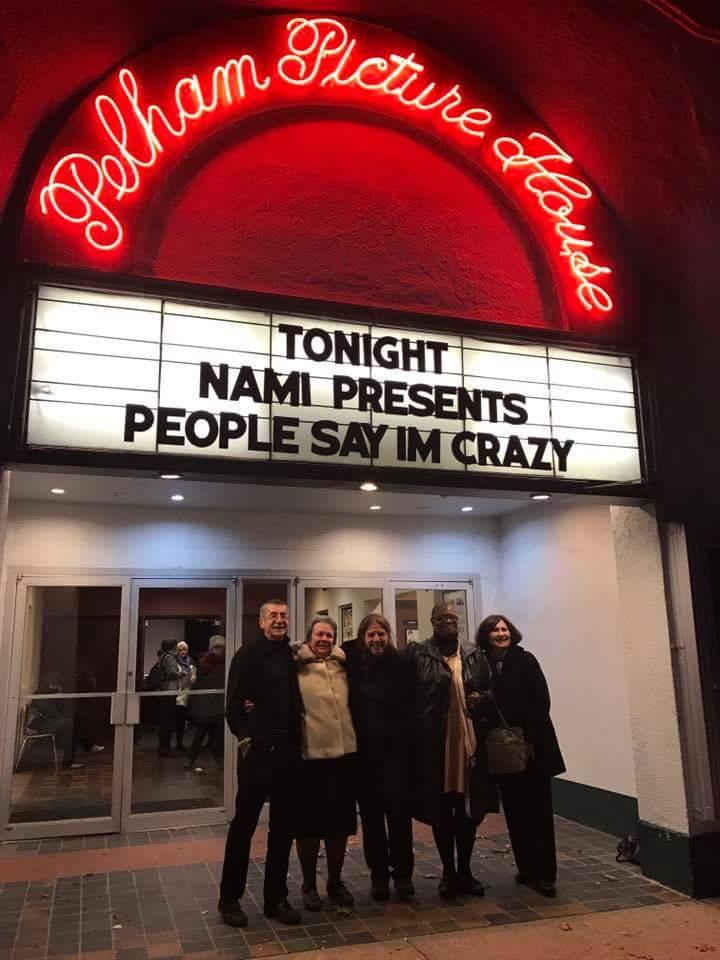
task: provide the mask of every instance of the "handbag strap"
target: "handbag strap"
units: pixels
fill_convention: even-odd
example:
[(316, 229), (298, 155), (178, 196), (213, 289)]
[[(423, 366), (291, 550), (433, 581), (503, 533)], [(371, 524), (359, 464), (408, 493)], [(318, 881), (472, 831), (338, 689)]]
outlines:
[(493, 704), (498, 714), (503, 725), (507, 730), (511, 729), (504, 716), (495, 698), (494, 693), (492, 685), (489, 689), (489, 697)]

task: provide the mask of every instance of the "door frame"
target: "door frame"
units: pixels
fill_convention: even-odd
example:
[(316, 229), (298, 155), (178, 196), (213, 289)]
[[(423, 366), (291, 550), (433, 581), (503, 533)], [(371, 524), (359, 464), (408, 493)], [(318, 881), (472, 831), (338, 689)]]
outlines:
[(124, 769), (128, 771), (128, 776), (123, 777), (120, 828), (121, 833), (172, 827), (193, 826), (200, 818), (204, 825), (225, 823), (234, 805), (234, 776), (235, 745), (231, 736), (224, 737), (223, 777), (223, 804), (216, 807), (146, 813), (132, 813), (133, 728), (139, 720), (139, 710), (141, 699), (159, 694), (139, 692), (135, 690), (140, 590), (149, 588), (168, 589), (226, 589), (225, 625), (226, 653), (226, 688), (230, 662), (239, 644), (239, 626), (242, 621), (242, 581), (237, 577), (211, 577), (159, 577), (132, 578), (129, 617), (129, 631), (126, 643), (126, 661), (124, 680), (127, 705), (123, 757)]
[[(0, 769), (0, 826), (4, 840), (97, 834), (119, 832), (121, 820), (122, 786), (121, 766), (124, 753), (124, 699), (119, 695), (125, 660), (124, 651), (129, 625), (130, 577), (96, 574), (9, 575), (6, 584), (3, 624), (3, 634), (8, 644), (10, 666), (4, 700), (5, 731), (2, 741), (2, 765)], [(19, 716), (20, 687), (27, 608), (27, 589), (38, 586), (57, 587), (112, 586), (121, 588), (121, 597), (116, 684), (115, 692), (76, 694), (67, 699), (109, 699), (111, 723), (115, 728), (110, 816), (10, 823), (12, 785)]]

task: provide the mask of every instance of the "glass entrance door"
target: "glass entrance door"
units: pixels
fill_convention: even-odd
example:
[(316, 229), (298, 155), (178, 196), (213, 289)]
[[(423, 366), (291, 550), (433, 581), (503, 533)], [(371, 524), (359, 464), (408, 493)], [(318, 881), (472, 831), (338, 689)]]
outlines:
[(125, 643), (128, 620), (129, 581), (110, 577), (75, 578), (69, 583), (61, 578), (21, 578), (17, 584), (3, 765), (2, 818), (5, 838), (111, 832), (120, 828), (125, 700), (123, 693)]
[(224, 718), (226, 670), (235, 648), (235, 581), (227, 580), (152, 581), (134, 581), (131, 610), (131, 635), (127, 677), (127, 722), (129, 726), (126, 763), (129, 774), (123, 786), (123, 820), (128, 829), (225, 821), (232, 788), (232, 745), (226, 731)]
[[(225, 821), (232, 799), (233, 745), (225, 734), (224, 716), (226, 667), (235, 650), (236, 582), (230, 579), (147, 580), (98, 576), (69, 577), (19, 577), (16, 587), (11, 659), (7, 676), (9, 708), (4, 731), (0, 788), (0, 825), (3, 839), (100, 833)], [(163, 656), (167, 654), (165, 676), (158, 678)]]

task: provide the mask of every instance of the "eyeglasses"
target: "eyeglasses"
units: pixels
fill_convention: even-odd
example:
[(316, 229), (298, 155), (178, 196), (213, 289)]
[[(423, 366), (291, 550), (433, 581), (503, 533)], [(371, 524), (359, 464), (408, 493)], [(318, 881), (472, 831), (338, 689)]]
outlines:
[(286, 613), (271, 612), (264, 617), (264, 618), (272, 621), (276, 620), (283, 621), (288, 621), (288, 614)]
[(440, 622), (451, 623), (458, 623), (458, 617), (454, 615), (448, 614), (443, 615), (435, 616), (434, 621), (440, 623)]

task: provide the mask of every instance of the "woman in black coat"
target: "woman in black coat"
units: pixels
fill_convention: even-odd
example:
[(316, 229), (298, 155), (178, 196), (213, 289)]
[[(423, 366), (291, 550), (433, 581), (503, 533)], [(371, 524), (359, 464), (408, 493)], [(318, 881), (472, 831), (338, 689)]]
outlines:
[(498, 709), (510, 727), (521, 727), (527, 745), (528, 765), (522, 772), (500, 775), (497, 780), (517, 868), (516, 882), (532, 887), (545, 896), (555, 897), (556, 859), (551, 778), (565, 771), (565, 766), (550, 716), (550, 697), (545, 677), (536, 658), (520, 646), (521, 634), (509, 619), (501, 615), (492, 615), (485, 618), (477, 630), (476, 645), (486, 654), (492, 671), (492, 684), (489, 696), (484, 696), (480, 710), (487, 729), (503, 725)]
[(410, 698), (408, 662), (392, 645), (390, 624), (384, 616), (374, 613), (365, 617), (359, 625), (357, 639), (343, 644), (350, 689), (350, 703), (358, 744), (358, 796), (362, 827), (364, 856), (371, 874), (371, 896), (378, 901), (389, 900), (389, 881), (391, 873), (399, 899), (408, 899), (415, 894), (412, 878), (414, 866), (412, 827), (410, 808)]
[(420, 821), (431, 825), (438, 852), (443, 864), (443, 876), (439, 886), (440, 895), (449, 899), (462, 892), (481, 896), (485, 893), (482, 883), (472, 876), (470, 865), (477, 827), (489, 809), (495, 809), (483, 750), (478, 750), (471, 716), (480, 700), (480, 691), (486, 689), (490, 679), (487, 661), (479, 650), (467, 655), (458, 642), (458, 619), (452, 606), (437, 603), (431, 614), (433, 636), (424, 642), (411, 644), (407, 653), (411, 671), (412, 719), (412, 750), (414, 762), (413, 815)]

